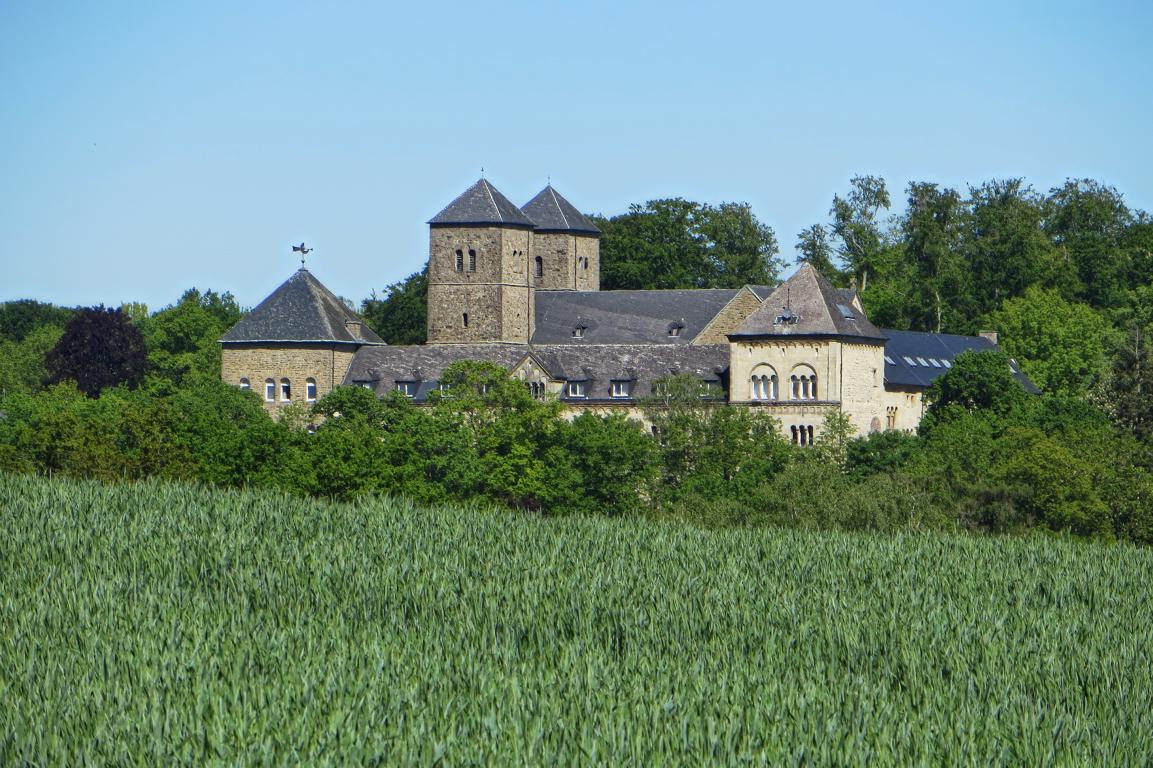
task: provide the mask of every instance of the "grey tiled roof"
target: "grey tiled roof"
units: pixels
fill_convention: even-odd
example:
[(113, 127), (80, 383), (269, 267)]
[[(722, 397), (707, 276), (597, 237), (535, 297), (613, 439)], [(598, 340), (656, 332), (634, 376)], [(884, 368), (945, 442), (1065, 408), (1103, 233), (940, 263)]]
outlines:
[[(297, 342), (313, 341), (358, 344), (384, 344), (382, 340), (353, 312), (306, 269), (301, 268), (228, 331), (221, 338), (223, 343), (288, 341)], [(348, 322), (360, 324), (352, 327), (359, 330), (355, 333), (347, 326)]]
[(745, 320), (731, 336), (737, 337), (790, 336), (835, 336), (882, 340), (886, 337), (862, 313), (851, 306), (851, 299), (834, 287), (814, 268), (807, 263), (801, 265), (797, 272), (771, 294), (754, 313)]
[[(694, 290), (633, 290), (611, 291), (537, 291), (535, 295), (535, 314), (536, 326), (531, 342), (535, 344), (635, 344), (686, 345), (743, 289), (698, 289)], [(573, 331), (577, 324), (584, 325), (583, 338), (574, 338)], [(669, 336), (671, 325), (682, 325), (677, 336)]]
[(585, 234), (600, 235), (600, 230), (585, 217), (568, 201), (553, 189), (550, 184), (520, 209), (528, 216), (541, 231), (575, 232)]
[[(887, 329), (883, 331), (887, 338), (885, 349), (885, 381), (887, 385), (920, 388), (927, 388), (938, 377), (944, 374), (952, 364), (956, 356), (965, 351), (981, 351), (997, 349), (996, 345), (984, 337), (891, 330)], [(1027, 391), (1035, 394), (1040, 391), (1024, 374), (1015, 363), (1011, 363), (1011, 370)]]
[(398, 346), (368, 347), (358, 350), (343, 383), (347, 385), (368, 385), (379, 395), (387, 394), (400, 382), (416, 382), (416, 401), (425, 401), (428, 393), (436, 388), (445, 368), (460, 360), (484, 360), (511, 370), (531, 354), (554, 380), (586, 382), (587, 397), (575, 400), (581, 402), (621, 400), (610, 396), (612, 381), (630, 381), (630, 400), (651, 396), (653, 381), (679, 373), (688, 373), (721, 386), (727, 377), (729, 345), (671, 346), (656, 347), (649, 345), (596, 345), (588, 346), (556, 345), (534, 346), (503, 344), (477, 344), (472, 345)]
[(535, 227), (534, 222), (526, 216), (509, 200), (483, 177), (465, 191), (428, 222), (432, 225), (444, 225), (459, 224), (478, 225), (482, 224), (527, 227)]

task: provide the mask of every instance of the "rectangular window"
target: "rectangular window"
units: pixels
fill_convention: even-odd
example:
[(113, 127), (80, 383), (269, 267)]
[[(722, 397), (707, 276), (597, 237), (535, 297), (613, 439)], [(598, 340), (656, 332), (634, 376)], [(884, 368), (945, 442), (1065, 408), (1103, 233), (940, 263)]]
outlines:
[(627, 381), (612, 381), (610, 390), (612, 398), (627, 398), (630, 396), (631, 382)]
[(580, 381), (571, 381), (573, 382), (568, 382), (566, 390), (568, 398), (585, 398), (587, 394), (586, 382)]
[(274, 401), (275, 397), (275, 385), (272, 380), (268, 380), (265, 384), (265, 400), (269, 402)]
[(317, 397), (317, 386), (316, 381), (310, 380), (306, 382), (306, 399), (310, 402), (316, 401)]
[(398, 381), (396, 384), (396, 390), (411, 398), (415, 396), (417, 387), (416, 382), (408, 381)]

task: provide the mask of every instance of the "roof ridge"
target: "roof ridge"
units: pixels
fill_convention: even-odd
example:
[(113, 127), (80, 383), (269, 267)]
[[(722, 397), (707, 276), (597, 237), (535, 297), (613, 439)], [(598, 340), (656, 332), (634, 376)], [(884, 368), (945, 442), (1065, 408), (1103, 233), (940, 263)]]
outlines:
[(566, 227), (570, 229), (571, 225), (561, 205), (554, 188), (553, 188), (549, 182), (547, 188), (560, 215)]
[(489, 198), (491, 204), (496, 213), (497, 216), (502, 223), (505, 221), (503, 214), (492, 193), (492, 190), (486, 178), (482, 177), (481, 181)]

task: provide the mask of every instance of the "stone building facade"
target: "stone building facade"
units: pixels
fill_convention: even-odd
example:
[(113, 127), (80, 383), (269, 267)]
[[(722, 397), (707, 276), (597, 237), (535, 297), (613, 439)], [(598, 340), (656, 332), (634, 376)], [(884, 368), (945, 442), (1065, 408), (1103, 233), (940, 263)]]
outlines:
[[(310, 402), (340, 384), (367, 387), (382, 395), (396, 389), (422, 403), (437, 388), (444, 368), (461, 359), (487, 360), (503, 366), (538, 398), (557, 398), (572, 409), (640, 414), (640, 405), (658, 392), (661, 380), (681, 373), (698, 378), (702, 397), (767, 413), (777, 419), (785, 436), (802, 445), (816, 441), (828, 413), (846, 414), (858, 433), (915, 429), (924, 413), (924, 392), (961, 351), (995, 348), (993, 339), (878, 329), (868, 320), (856, 292), (835, 288), (811, 266), (803, 265), (782, 285), (700, 290), (599, 291), (600, 231), (550, 185), (520, 209), (482, 178), (430, 220), (427, 345), (388, 346), (303, 268), (272, 294), (222, 338), (224, 380), (259, 391), (272, 411), (294, 401)], [(1027, 389), (1036, 390), (1013, 364), (1013, 371)]]

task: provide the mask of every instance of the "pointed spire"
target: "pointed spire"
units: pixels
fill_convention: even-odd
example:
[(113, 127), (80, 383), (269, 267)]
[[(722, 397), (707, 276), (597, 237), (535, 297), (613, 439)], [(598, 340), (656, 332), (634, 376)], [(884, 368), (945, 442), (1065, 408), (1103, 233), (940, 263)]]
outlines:
[(521, 208), (522, 212), (534, 221), (539, 231), (570, 232), (592, 235), (601, 235), (600, 230), (552, 187), (551, 182), (538, 194)]
[(428, 223), (432, 225), (450, 225), (454, 224), (477, 225), (484, 224), (523, 227), (531, 227), (535, 224), (498, 190), (482, 177), (435, 216)]

